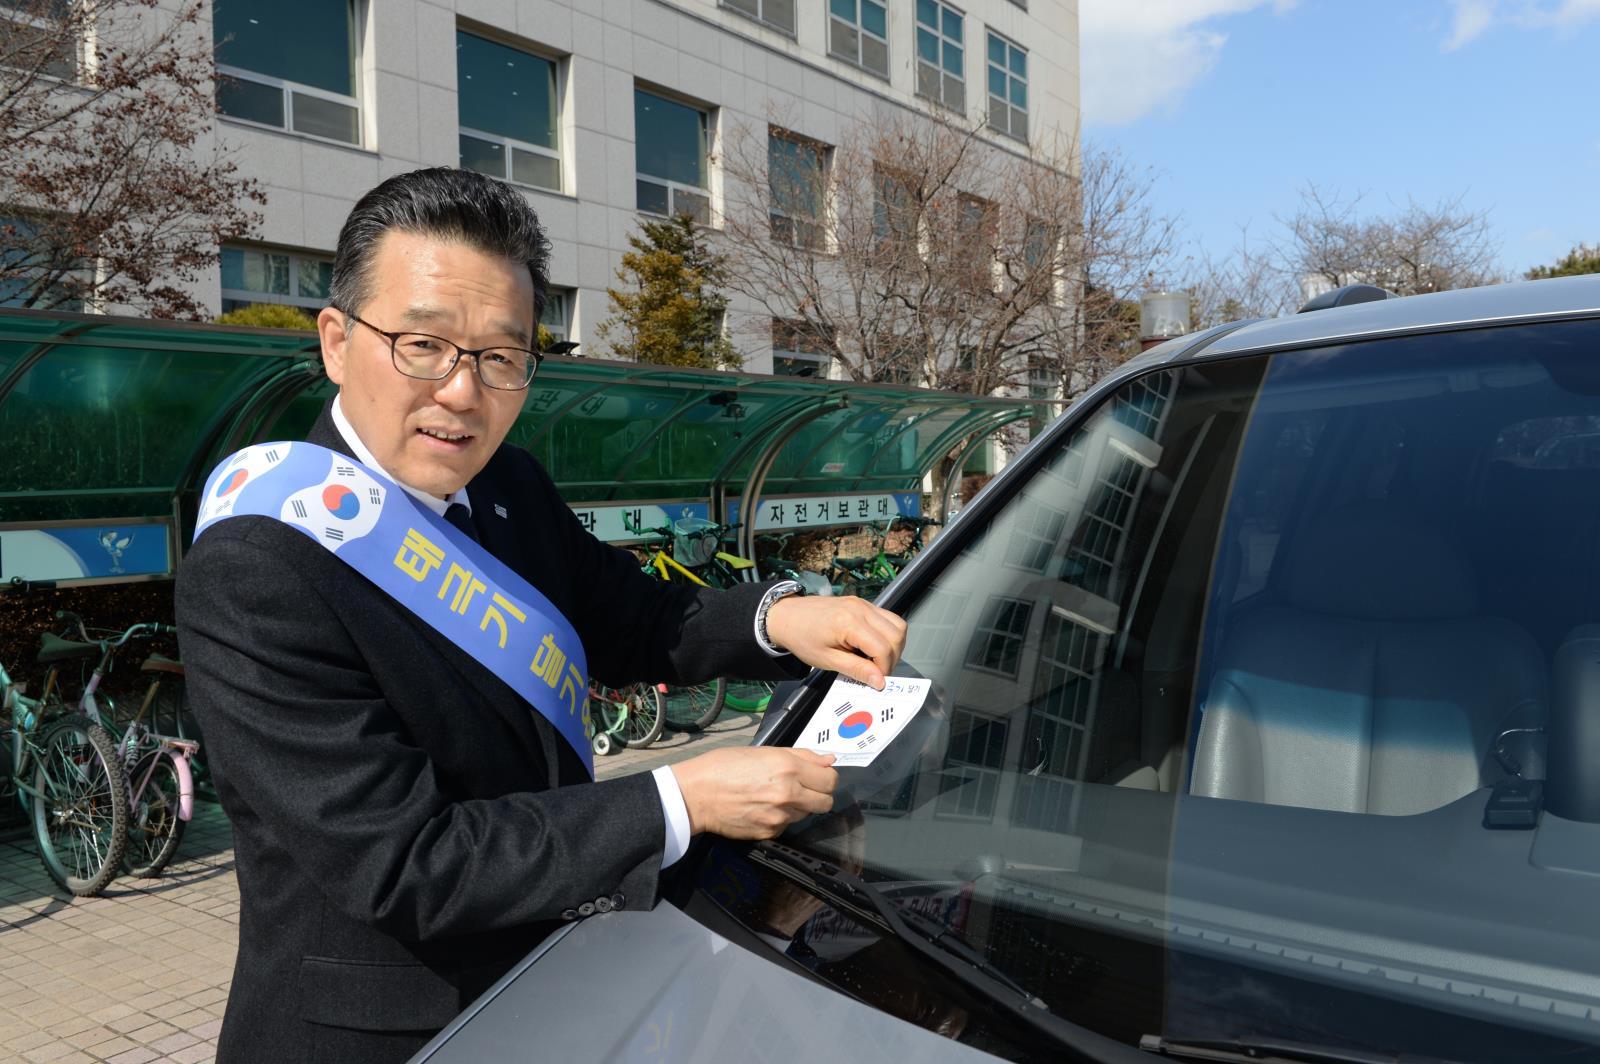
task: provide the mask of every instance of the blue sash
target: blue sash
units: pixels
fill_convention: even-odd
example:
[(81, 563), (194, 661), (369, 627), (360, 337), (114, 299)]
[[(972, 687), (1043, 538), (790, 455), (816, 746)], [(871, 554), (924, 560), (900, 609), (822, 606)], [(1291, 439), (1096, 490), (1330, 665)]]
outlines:
[(274, 442), (244, 448), (220, 464), (207, 479), (197, 523), (196, 538), (217, 521), (242, 514), (269, 517), (294, 527), (329, 550), (509, 685), (570, 744), (593, 778), (588, 714), (586, 660), (581, 640), (562, 613), (527, 581), (381, 474), (343, 455), (309, 442)]

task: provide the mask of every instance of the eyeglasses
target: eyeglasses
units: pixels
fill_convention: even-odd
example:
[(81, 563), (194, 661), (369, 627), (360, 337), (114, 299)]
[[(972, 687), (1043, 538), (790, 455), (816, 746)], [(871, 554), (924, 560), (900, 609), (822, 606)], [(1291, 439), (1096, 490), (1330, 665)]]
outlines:
[(469, 350), (441, 337), (411, 332), (392, 332), (381, 329), (353, 314), (346, 312), (351, 319), (386, 338), (390, 342), (392, 362), (398, 371), (409, 377), (426, 380), (442, 380), (451, 374), (462, 357), (473, 358), (480, 381), (487, 387), (498, 390), (523, 390), (529, 386), (543, 357), (540, 353), (524, 348), (500, 346)]

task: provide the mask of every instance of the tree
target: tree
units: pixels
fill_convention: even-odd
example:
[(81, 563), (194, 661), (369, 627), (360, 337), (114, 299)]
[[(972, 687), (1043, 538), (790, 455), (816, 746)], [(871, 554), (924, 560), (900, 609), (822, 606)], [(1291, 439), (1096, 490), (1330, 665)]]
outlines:
[(721, 292), (727, 282), (724, 256), (711, 250), (691, 216), (680, 214), (669, 220), (642, 222), (641, 233), (628, 237), (632, 250), (624, 255), (616, 276), (628, 289), (608, 288), (612, 314), (596, 331), (617, 357), (656, 364), (711, 368), (736, 367), (743, 362), (722, 328), (729, 299)]
[(780, 115), (767, 128), (734, 130), (723, 158), (728, 191), (724, 222), (730, 286), (766, 312), (757, 328), (776, 327), (794, 342), (829, 356), (847, 378), (860, 381), (893, 381), (982, 394), (1020, 393), (1043, 375), (1055, 379), (1069, 396), (1127, 354), (1120, 303), (1172, 248), (1172, 225), (1150, 206), (1148, 180), (1117, 156), (1090, 150), (1080, 154), (1076, 142), (1038, 145), (1025, 152), (994, 146), (981, 126), (888, 110), (854, 124), (831, 149), (786, 132)]
[(1459, 196), (1428, 206), (1413, 200), (1387, 214), (1362, 214), (1359, 195), (1348, 199), (1310, 184), (1302, 191), (1298, 207), (1287, 217), (1277, 217), (1278, 234), (1253, 246), (1245, 230), (1237, 247), (1218, 260), (1203, 254), (1186, 283), (1193, 293), (1197, 328), (1243, 318), (1276, 316), (1297, 309), (1311, 293), (1355, 283), (1373, 284), (1402, 296), (1497, 283), (1504, 279), (1497, 264), (1498, 247), (1487, 212), (1465, 209)]
[(1191, 295), (1191, 318), (1193, 329), (1200, 330), (1228, 322), (1277, 316), (1295, 310), (1301, 301), (1298, 284), (1291, 278), (1286, 278), (1273, 260), (1271, 248), (1251, 244), (1248, 228), (1243, 228), (1237, 245), (1225, 255), (1215, 259), (1203, 251), (1184, 284)]
[(1525, 274), (1526, 279), (1532, 280), (1566, 276), (1600, 273), (1600, 245), (1594, 246), (1583, 243), (1576, 246), (1552, 266), (1536, 266)]
[(236, 167), (215, 143), (212, 42), (200, 17), (204, 0), (15, 0), (0, 15), (0, 149), (7, 161), (0, 179), (0, 295), (14, 305), (44, 309), (124, 307), (156, 317), (200, 318), (205, 306), (190, 292), (203, 272), (215, 266), (219, 244), (247, 236), (259, 221), (251, 206), (266, 201), (258, 183), (238, 176)]
[(1370, 283), (1402, 296), (1498, 283), (1503, 279), (1497, 267), (1498, 247), (1486, 212), (1465, 209), (1460, 198), (1444, 199), (1429, 207), (1412, 200), (1391, 214), (1363, 218), (1358, 212), (1360, 196), (1345, 200), (1311, 185), (1302, 194), (1300, 206), (1288, 219), (1279, 219), (1287, 233), (1275, 248), (1281, 271), (1293, 279), (1316, 278), (1332, 288), (1352, 283)]
[[(723, 227), (729, 259), (729, 284), (763, 312), (755, 327), (772, 330), (800, 349), (825, 354), (849, 380), (893, 382), (974, 393), (1069, 399), (1137, 350), (1138, 309), (1132, 293), (1172, 250), (1174, 227), (1151, 206), (1149, 177), (1118, 156), (1062, 140), (1001, 148), (983, 126), (887, 108), (848, 127), (832, 148), (793, 135), (778, 115), (765, 128), (732, 130), (723, 160), (727, 191)], [(954, 458), (948, 454), (933, 468), (934, 498), (940, 498)], [(1004, 447), (1021, 442), (1021, 431), (1003, 437)]]
[(259, 303), (237, 308), (216, 317), (216, 324), (306, 330), (315, 330), (316, 322), (312, 315), (301, 308), (284, 304)]

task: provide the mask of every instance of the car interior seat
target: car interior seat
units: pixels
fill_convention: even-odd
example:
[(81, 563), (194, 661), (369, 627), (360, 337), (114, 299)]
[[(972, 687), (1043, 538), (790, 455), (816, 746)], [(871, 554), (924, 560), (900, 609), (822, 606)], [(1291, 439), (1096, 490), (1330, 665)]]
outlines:
[(1455, 547), (1437, 528), (1397, 505), (1371, 503), (1339, 510), (1303, 523), (1303, 534), (1287, 539), (1266, 592), (1234, 607), (1226, 619), (1201, 717), (1190, 789), (1196, 795), (1350, 812), (1401, 815), (1432, 811), (1503, 776), (1488, 752), (1504, 728), (1543, 726), (1547, 700), (1544, 661), (1531, 635), (1514, 623), (1480, 614), (1474, 576)]

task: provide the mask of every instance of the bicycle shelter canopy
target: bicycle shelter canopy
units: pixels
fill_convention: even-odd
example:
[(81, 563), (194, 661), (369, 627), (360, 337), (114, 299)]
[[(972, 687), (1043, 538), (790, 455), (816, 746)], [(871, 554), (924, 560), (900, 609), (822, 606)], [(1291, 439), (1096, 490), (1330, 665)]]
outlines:
[[(0, 534), (48, 526), (85, 529), (113, 522), (160, 523), (170, 528), (169, 574), (192, 532), (198, 493), (213, 465), (238, 448), (265, 440), (301, 438), (335, 389), (322, 370), (317, 339), (310, 333), (74, 314), (0, 309), (0, 435), (8, 458), (0, 468)], [(923, 475), (954, 449), (1040, 412), (1038, 401), (972, 396), (910, 387), (668, 367), (552, 355), (546, 359), (508, 438), (539, 456), (570, 505), (583, 514), (648, 502), (723, 519), (768, 499), (920, 494)], [(0, 542), (0, 575), (13, 576), (4, 547), (7, 541)]]

